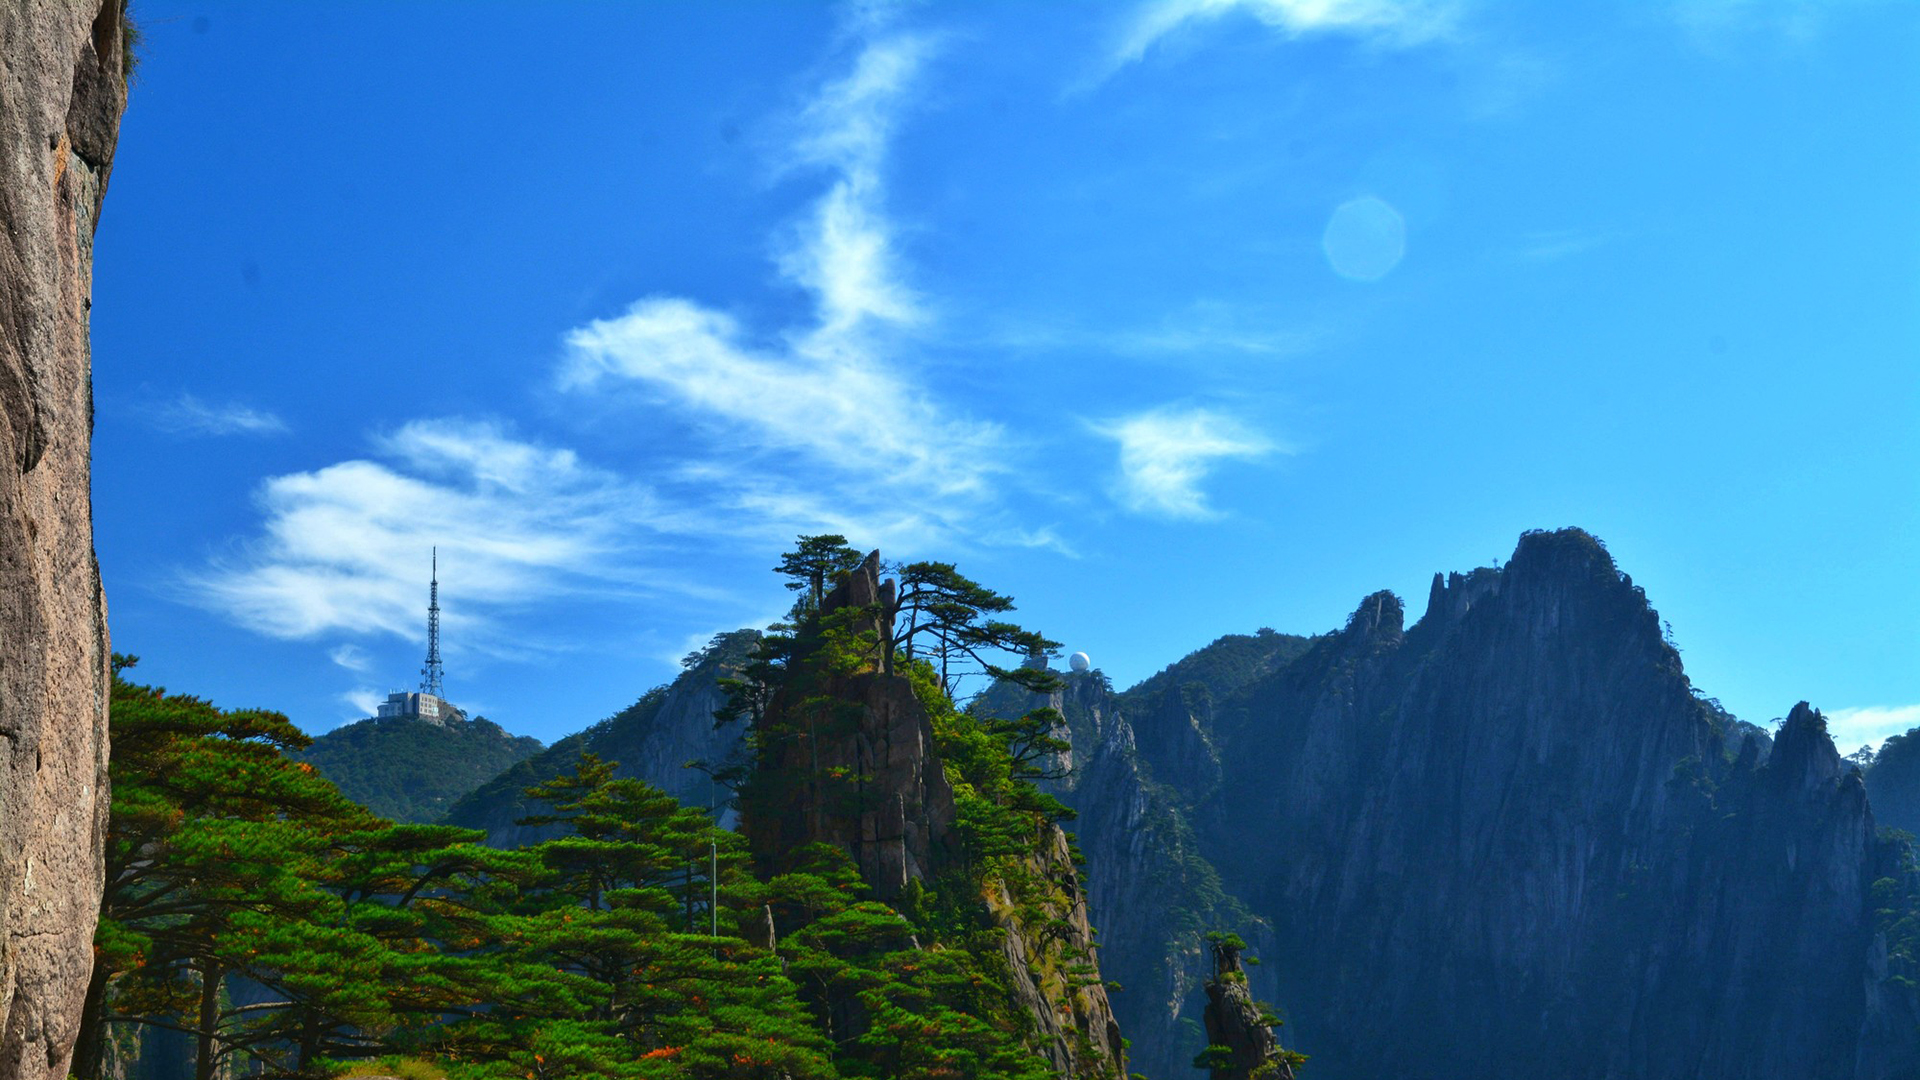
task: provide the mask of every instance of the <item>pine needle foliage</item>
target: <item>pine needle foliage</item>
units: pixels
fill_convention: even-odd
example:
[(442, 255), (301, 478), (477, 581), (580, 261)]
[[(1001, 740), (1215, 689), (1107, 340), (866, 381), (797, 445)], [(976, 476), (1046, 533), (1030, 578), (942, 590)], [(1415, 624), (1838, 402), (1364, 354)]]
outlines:
[[(132, 658), (116, 658), (108, 874), (76, 1076), (101, 1080), (128, 1031), (182, 1031), (194, 1045), (193, 1080), (239, 1075), (314, 1080), (391, 1064), (442, 1080), (839, 1080), (1046, 1080), (1056, 1075), (1008, 953), (1016, 933), (1053, 1008), (1097, 981), (1090, 956), (1069, 945), (1078, 887), (1057, 826), (1069, 811), (1034, 785), (1066, 761), (1059, 714), (1044, 708), (1013, 720), (968, 714), (951, 697), (957, 660), (1041, 687), (1048, 675), (998, 658), (1042, 653), (1053, 643), (997, 618), (1012, 605), (943, 564), (915, 565), (905, 601), (924, 630), (884, 636), (878, 610), (819, 610), (827, 587), (860, 560), (840, 537), (813, 537), (781, 562), (799, 595), (790, 625), (775, 626), (728, 688), (730, 717), (749, 721), (759, 766), (774, 747), (802, 748), (857, 722), (843, 693), (847, 680), (880, 672), (904, 678), (931, 720), (935, 753), (954, 792), (955, 836), (927, 875), (887, 902), (873, 893), (845, 849), (820, 843), (770, 860), (712, 818), (589, 753), (520, 792), (526, 824), (558, 836), (514, 851), (486, 848), (479, 830), (388, 821), (350, 800), (298, 755), (310, 741), (278, 712), (230, 709), (123, 678)], [(863, 780), (846, 770), (764, 769), (749, 761), (738, 777), (743, 812), (827, 815), (862, 811)]]

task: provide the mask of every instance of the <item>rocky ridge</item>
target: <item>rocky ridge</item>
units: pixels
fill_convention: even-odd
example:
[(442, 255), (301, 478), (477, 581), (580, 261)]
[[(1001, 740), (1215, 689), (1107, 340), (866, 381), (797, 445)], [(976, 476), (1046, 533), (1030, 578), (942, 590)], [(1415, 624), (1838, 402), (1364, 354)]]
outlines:
[(0, 248), (0, 1076), (30, 1080), (65, 1077), (89, 974), (103, 867), (101, 850), (107, 804), (108, 641), (104, 598), (92, 541), (90, 490), (91, 393), (89, 327), (93, 243), (126, 99), (127, 55), (122, 1), (6, 0), (0, 3)]
[(1526, 535), (1506, 567), (1435, 579), (1425, 617), (1408, 629), (1398, 598), (1379, 592), (1297, 659), (1230, 696), (1234, 721), (1206, 732), (1220, 749), (1221, 779), (1164, 770), (1193, 804), (1197, 833), (1228, 889), (1274, 923), (1282, 1000), (1318, 1076), (1650, 1077), (1655, 1078), (1895, 1077), (1917, 1062), (1912, 990), (1889, 965), (1874, 893), (1903, 890), (1905, 849), (1878, 839), (1861, 781), (1841, 764), (1818, 713), (1802, 703), (1767, 751), (1696, 695), (1646, 598), (1591, 535), (1566, 530)]

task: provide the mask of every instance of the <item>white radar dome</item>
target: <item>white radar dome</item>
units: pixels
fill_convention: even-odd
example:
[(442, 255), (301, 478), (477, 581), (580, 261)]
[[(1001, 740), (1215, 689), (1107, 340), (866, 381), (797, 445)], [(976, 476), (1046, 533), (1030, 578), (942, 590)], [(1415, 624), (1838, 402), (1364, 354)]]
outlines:
[(1071, 670), (1077, 673), (1084, 673), (1090, 669), (1090, 658), (1086, 652), (1074, 652), (1069, 659), (1069, 663)]

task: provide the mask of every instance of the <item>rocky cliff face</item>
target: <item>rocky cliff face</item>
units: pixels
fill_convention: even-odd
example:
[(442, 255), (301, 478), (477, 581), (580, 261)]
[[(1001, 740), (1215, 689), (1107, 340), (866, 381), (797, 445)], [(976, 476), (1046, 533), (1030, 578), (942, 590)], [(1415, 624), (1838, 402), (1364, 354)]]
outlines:
[(1882, 825), (1920, 836), (1920, 727), (1886, 740), (1864, 769), (1864, 779), (1877, 822)]
[(1342, 630), (1232, 696), (1232, 721), (1205, 732), (1219, 749), (1221, 782), (1192, 789), (1202, 846), (1230, 891), (1275, 924), (1280, 1000), (1292, 1009), (1295, 1036), (1319, 1076), (1647, 1077), (1652, 1078), (1894, 1077), (1917, 1062), (1910, 989), (1889, 976), (1871, 891), (1876, 881), (1901, 875), (1900, 851), (1878, 841), (1860, 780), (1841, 765), (1816, 711), (1796, 708), (1767, 755), (1694, 694), (1646, 599), (1591, 536), (1574, 530), (1525, 536), (1507, 567), (1435, 580), (1425, 618), (1407, 630), (1399, 600), (1386, 592), (1365, 599)]
[(87, 981), (102, 872), (101, 844), (105, 822), (109, 650), (102, 590), (92, 544), (90, 497), (91, 392), (88, 317), (92, 245), (126, 97), (121, 3), (0, 0), (0, 306), (0, 1077), (65, 1077)]
[[(1210, 792), (1220, 781), (1220, 763), (1212, 732), (1227, 720), (1237, 691), (1303, 653), (1310, 640), (1265, 629), (1253, 635), (1225, 635), (1123, 694), (1115, 694), (1101, 671), (1056, 673), (1065, 683), (1059, 692), (1040, 698), (1001, 682), (974, 703), (974, 710), (1007, 718), (1045, 705), (1062, 713), (1070, 772), (1050, 789), (1079, 814), (1068, 826), (1086, 860), (1084, 872), (1093, 920), (1101, 929), (1101, 971), (1122, 989), (1111, 999), (1118, 1021), (1131, 1040), (1129, 1059), (1145, 1076), (1188, 1076), (1195, 1056), (1208, 1045), (1201, 1017), (1208, 1001), (1203, 987), (1214, 970), (1206, 935), (1217, 930), (1235, 933), (1262, 953), (1272, 948), (1272, 929), (1227, 890), (1192, 830), (1189, 792)], [(1251, 972), (1253, 993), (1271, 1000), (1277, 989), (1264, 968)]]
[[(1268, 634), (1224, 638), (1120, 696), (1095, 675), (1073, 677), (1051, 704), (1066, 714), (1076, 770), (1061, 793), (1077, 810), (1094, 917), (1103, 928), (1103, 969), (1128, 988), (1115, 999), (1138, 1065), (1151, 1075), (1183, 1075), (1203, 1039), (1197, 1027), (1210, 966), (1199, 940), (1207, 930), (1235, 930), (1274, 963), (1252, 971), (1252, 995), (1289, 1007), (1291, 1043), (1312, 1055), (1314, 1076), (1889, 1077), (1909, 1075), (1920, 1055), (1912, 976), (1912, 854), (1900, 843), (1878, 839), (1859, 780), (1834, 751), (1816, 711), (1802, 705), (1773, 738), (1694, 693), (1645, 598), (1591, 536), (1572, 530), (1526, 537), (1508, 567), (1436, 577), (1424, 618), (1410, 630), (1392, 593), (1367, 596), (1342, 630), (1312, 640)], [(987, 699), (1001, 712), (1047, 702)]]
[[(932, 718), (907, 675), (885, 670), (869, 659), (849, 671), (785, 687), (770, 701), (755, 768), (756, 804), (780, 809), (748, 813), (742, 826), (752, 848), (770, 872), (780, 872), (782, 860), (809, 844), (826, 843), (846, 851), (877, 896), (893, 900), (957, 864), (960, 853), (954, 787), (938, 754)], [(990, 879), (980, 901), (999, 934), (1013, 994), (1031, 1019), (1038, 1049), (1063, 1076), (1089, 1079), (1125, 1075), (1127, 1054), (1101, 975), (1088, 902), (1065, 832), (1049, 823), (1041, 847), (1026, 857), (1026, 872), (1049, 885), (1050, 900), (1022, 902), (1010, 893), (1004, 881)], [(847, 610), (874, 620), (873, 637), (889, 638), (894, 582), (882, 580), (877, 550), (823, 598), (821, 620)], [(766, 738), (767, 730), (804, 732), (801, 738)]]
[(1281, 1052), (1270, 1020), (1250, 993), (1238, 943), (1217, 939), (1213, 944), (1214, 973), (1204, 986), (1208, 1001), (1204, 1016), (1209, 1046), (1206, 1057), (1211, 1080), (1293, 1080), (1295, 1073)]

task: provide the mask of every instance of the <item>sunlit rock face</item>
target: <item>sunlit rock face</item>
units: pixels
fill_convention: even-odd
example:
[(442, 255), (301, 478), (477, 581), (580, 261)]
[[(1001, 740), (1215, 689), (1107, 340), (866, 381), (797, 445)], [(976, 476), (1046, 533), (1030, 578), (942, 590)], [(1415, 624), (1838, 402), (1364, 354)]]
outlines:
[(0, 595), (0, 1076), (30, 1080), (65, 1077), (91, 967), (91, 941), (102, 883), (101, 849), (107, 802), (108, 643), (102, 591), (92, 543), (90, 496), (91, 391), (89, 337), (92, 243), (126, 97), (120, 4), (0, 0), (0, 279)]
[(1232, 696), (1206, 731), (1222, 773), (1216, 784), (1171, 760), (1168, 775), (1193, 779), (1197, 837), (1228, 890), (1273, 924), (1278, 1000), (1291, 1015), (1291, 1044), (1311, 1055), (1314, 1076), (1758, 1078), (1902, 1076), (1917, 1058), (1912, 991), (1889, 979), (1870, 892), (1876, 879), (1899, 873), (1900, 850), (1877, 840), (1861, 781), (1841, 763), (1816, 711), (1797, 707), (1766, 754), (1695, 696), (1646, 599), (1591, 536), (1570, 530), (1527, 535), (1506, 567), (1436, 581), (1425, 618), (1409, 629), (1392, 594), (1368, 596), (1341, 631)]

